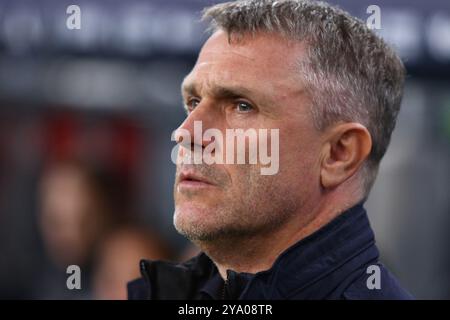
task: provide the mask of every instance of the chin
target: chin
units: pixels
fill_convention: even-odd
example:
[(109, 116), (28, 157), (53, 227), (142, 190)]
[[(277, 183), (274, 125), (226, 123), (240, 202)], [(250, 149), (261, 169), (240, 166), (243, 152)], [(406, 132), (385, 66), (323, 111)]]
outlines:
[(213, 210), (204, 207), (204, 206), (200, 205), (190, 202), (184, 202), (175, 206), (174, 219), (175, 226), (197, 226), (202, 225), (208, 220), (210, 220), (206, 218), (209, 217), (213, 214)]
[(192, 203), (184, 203), (176, 205), (174, 215), (174, 225), (177, 231), (192, 241), (205, 239), (217, 229), (219, 223), (216, 219), (215, 210), (211, 208), (206, 208), (200, 205), (196, 205)]

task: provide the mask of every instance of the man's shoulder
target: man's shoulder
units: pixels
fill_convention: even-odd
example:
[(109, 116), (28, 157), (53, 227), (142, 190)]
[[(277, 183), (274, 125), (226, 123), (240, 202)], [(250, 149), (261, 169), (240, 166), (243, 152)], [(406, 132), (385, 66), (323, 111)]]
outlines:
[(381, 263), (376, 263), (365, 268), (360, 276), (355, 279), (343, 292), (341, 298), (347, 300), (409, 300), (413, 299), (413, 296), (401, 286), (399, 282), (393, 274)]

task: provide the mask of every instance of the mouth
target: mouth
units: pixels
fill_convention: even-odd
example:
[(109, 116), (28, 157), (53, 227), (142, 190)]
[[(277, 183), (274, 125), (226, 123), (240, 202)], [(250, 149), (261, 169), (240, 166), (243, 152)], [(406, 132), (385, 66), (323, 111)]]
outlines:
[(214, 183), (207, 178), (193, 172), (181, 172), (179, 176), (178, 188), (181, 189), (195, 189), (211, 187), (215, 185)]

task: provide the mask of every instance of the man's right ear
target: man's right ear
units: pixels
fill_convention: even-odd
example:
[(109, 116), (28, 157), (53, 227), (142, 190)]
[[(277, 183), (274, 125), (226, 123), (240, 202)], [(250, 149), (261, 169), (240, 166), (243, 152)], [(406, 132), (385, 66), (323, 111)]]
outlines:
[(334, 126), (327, 130), (324, 135), (325, 139), (322, 149), (322, 154), (320, 178), (322, 187), (327, 188), (333, 188), (341, 184), (352, 176), (357, 172), (369, 155), (372, 147), (372, 141), (371, 136), (367, 128), (359, 123), (342, 123)]

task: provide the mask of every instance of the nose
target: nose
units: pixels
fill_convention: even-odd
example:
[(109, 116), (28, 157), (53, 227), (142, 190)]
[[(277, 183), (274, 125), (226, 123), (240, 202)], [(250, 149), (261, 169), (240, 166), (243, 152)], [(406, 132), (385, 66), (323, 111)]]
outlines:
[[(205, 102), (201, 102), (188, 116), (184, 121), (175, 131), (175, 141), (181, 146), (188, 149), (194, 150), (196, 144), (198, 149), (198, 147), (204, 148), (212, 142), (213, 140), (204, 139), (203, 131), (214, 128), (217, 123), (218, 115), (213, 113), (211, 106)], [(185, 139), (187, 134), (191, 139)]]

